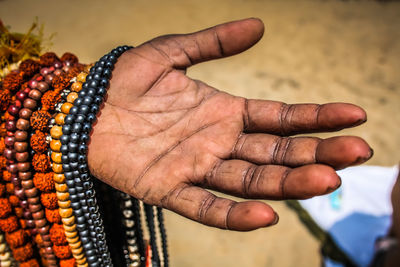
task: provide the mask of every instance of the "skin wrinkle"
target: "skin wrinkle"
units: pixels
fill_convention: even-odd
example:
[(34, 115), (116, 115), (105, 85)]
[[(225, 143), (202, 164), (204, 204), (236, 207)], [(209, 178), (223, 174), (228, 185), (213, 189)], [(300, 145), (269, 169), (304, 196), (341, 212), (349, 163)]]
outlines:
[(243, 116), (243, 131), (247, 131), (245, 130), (248, 129), (250, 121), (249, 111), (248, 107), (249, 105), (249, 101), (246, 97), (244, 100), (244, 107), (243, 111), (244, 109)]
[[(187, 59), (189, 63), (190, 64), (185, 64), (183, 65), (188, 65), (192, 66), (194, 64), (191, 57), (190, 56), (187, 52), (184, 46), (182, 46), (182, 43), (175, 39), (172, 39), (172, 41), (174, 41), (184, 54)], [(175, 61), (174, 66), (180, 65), (176, 62)], [(186, 68), (183, 68), (183, 70), (186, 70)], [(197, 42), (195, 42), (197, 45), (198, 46)]]
[(214, 36), (217, 43), (217, 47), (219, 51), (221, 57), (224, 57), (225, 55), (224, 49), (221, 41), (217, 31), (217, 28), (214, 28)]
[(197, 220), (203, 223), (205, 223), (205, 218), (208, 212), (214, 203), (217, 199), (218, 198), (214, 195), (210, 193), (207, 196), (201, 203), (197, 213)]
[(225, 219), (224, 225), (226, 230), (230, 229), (228, 224), (229, 218), (230, 215), (232, 210), (238, 203), (233, 201), (232, 202), (231, 200), (230, 205), (226, 214)]
[(315, 121), (315, 127), (318, 127), (319, 125), (319, 119), (320, 111), (323, 105), (319, 105), (319, 103), (316, 107), (315, 112), (316, 116)]
[(247, 169), (245, 173), (242, 177), (242, 188), (243, 194), (245, 197), (249, 196), (249, 188), (251, 184), (253, 179), (254, 179), (254, 175), (258, 167), (259, 166), (254, 165), (250, 165)]
[(211, 179), (216, 177), (217, 172), (220, 167), (224, 161), (221, 159), (219, 159), (214, 165), (211, 169), (211, 171), (205, 175), (205, 183), (203, 183), (209, 187), (213, 187), (214, 186)]
[(291, 170), (292, 169), (286, 169), (281, 179), (280, 184), (280, 185), (281, 199), (286, 199), (285, 192), (285, 183), (289, 174)]
[(233, 147), (230, 158), (239, 158), (240, 155), (243, 147), (245, 143), (247, 138), (248, 138), (248, 135), (246, 135), (241, 132), (240, 132), (236, 142)]
[(162, 197), (160, 201), (161, 207), (169, 209), (168, 208), (170, 207), (171, 198), (174, 194), (175, 195), (174, 200), (175, 202), (177, 198), (178, 199), (181, 192), (190, 187), (191, 187), (189, 184), (185, 183), (179, 183), (169, 191), (168, 191), (166, 195)]
[[(174, 62), (162, 48), (158, 47), (159, 44), (155, 44), (154, 41), (156, 41), (160, 39), (156, 39), (149, 42), (148, 43), (148, 44), (170, 63), (169, 67), (174, 65)], [(163, 45), (165, 44), (169, 49), (169, 45), (164, 41), (165, 42), (159, 42)]]
[(286, 140), (285, 146), (282, 151), (282, 154), (280, 164), (286, 165), (286, 157), (287, 151), (291, 143), (292, 139), (292, 138), (289, 137), (284, 139)]
[(134, 187), (137, 187), (140, 182), (147, 172), (163, 158), (168, 154), (182, 143), (194, 135), (205, 129), (214, 125), (218, 123), (218, 121), (212, 123), (202, 126), (204, 127), (201, 127), (183, 139), (177, 142), (167, 150), (161, 153), (146, 166), (143, 171), (138, 177), (134, 184)]

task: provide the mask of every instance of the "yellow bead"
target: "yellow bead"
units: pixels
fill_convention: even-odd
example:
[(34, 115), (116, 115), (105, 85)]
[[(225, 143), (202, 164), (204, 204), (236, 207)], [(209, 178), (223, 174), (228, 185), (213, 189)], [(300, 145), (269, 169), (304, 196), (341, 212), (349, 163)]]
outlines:
[(78, 93), (74, 92), (70, 92), (72, 93), (69, 93), (67, 97), (67, 101), (70, 103), (74, 103), (74, 102), (78, 97)]
[(52, 139), (50, 143), (50, 146), (51, 150), (52, 150), (56, 152), (60, 152), (61, 145), (62, 145), (60, 140)]
[(82, 83), (80, 82), (74, 82), (71, 86), (71, 90), (75, 92), (79, 92), (82, 88)]
[(88, 74), (83, 72), (79, 73), (77, 77), (77, 81), (82, 82), (82, 83), (86, 81), (86, 78)]
[(75, 218), (73, 215), (72, 217), (66, 218), (62, 218), (62, 221), (64, 225), (71, 225), (75, 224)]
[(76, 224), (72, 224), (74, 225), (62, 225), (64, 226), (64, 230), (68, 232), (72, 232), (76, 231)]
[(63, 209), (67, 209), (71, 207), (70, 206), (71, 202), (68, 200), (66, 201), (58, 201), (59, 208)]
[(71, 248), (71, 250), (73, 254), (78, 256), (85, 253), (83, 253), (83, 248), (81, 243), (80, 241), (76, 243), (80, 245), (81, 246), (74, 248), (73, 249), (71, 245), (72, 250)]
[(67, 192), (68, 190), (68, 186), (64, 183), (55, 183), (55, 187), (56, 191), (61, 192)]
[(53, 178), (53, 180), (57, 183), (65, 183), (65, 177), (63, 173), (54, 173)]
[(78, 234), (77, 231), (71, 232), (69, 232), (65, 231), (65, 234), (67, 238), (71, 239), (75, 238)]
[[(81, 241), (77, 242), (73, 244), (70, 244), (71, 249), (75, 249), (77, 251), (75, 252), (79, 252), (79, 248), (83, 247), (82, 246)], [(80, 254), (80, 253), (76, 253), (79, 254)]]
[(63, 218), (67, 218), (72, 216), (73, 214), (73, 210), (70, 208), (64, 209), (60, 208), (59, 211), (61, 217)]
[(63, 133), (62, 132), (62, 127), (60, 126), (54, 126), (50, 129), (50, 133), (51, 137), (56, 139), (60, 139), (60, 137), (61, 137)]
[(65, 102), (61, 107), (61, 111), (66, 114), (68, 114), (70, 109), (73, 107), (73, 104), (69, 103), (70, 102)]
[(54, 163), (62, 163), (61, 157), (62, 155), (62, 153), (58, 152), (52, 152), (51, 154), (51, 158)]
[(86, 262), (86, 258), (84, 253), (78, 253), (80, 254), (72, 252), (75, 259), (76, 259), (76, 263), (78, 264), (78, 267), (86, 267), (88, 266)]
[(64, 125), (64, 120), (66, 116), (64, 113), (58, 113), (55, 118), (55, 120), (56, 124), (60, 125)]
[(57, 198), (57, 199), (61, 201), (65, 201), (69, 200), (69, 193), (67, 192), (56, 192)]
[(64, 173), (63, 172), (62, 164), (54, 163), (53, 162), (52, 167), (53, 171), (58, 174)]
[(69, 244), (70, 243), (75, 243), (79, 242), (79, 236), (76, 236), (72, 238), (67, 238), (69, 237), (66, 238)]

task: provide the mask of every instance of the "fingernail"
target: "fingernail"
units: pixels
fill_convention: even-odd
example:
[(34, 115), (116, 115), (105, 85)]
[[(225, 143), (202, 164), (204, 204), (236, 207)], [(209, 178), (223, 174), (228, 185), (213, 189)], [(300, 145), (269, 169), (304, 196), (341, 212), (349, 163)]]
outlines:
[(360, 120), (356, 121), (354, 126), (357, 126), (362, 124), (366, 122), (367, 120), (367, 118), (362, 118), (364, 119), (358, 119)]
[(338, 180), (336, 184), (334, 184), (336, 185), (332, 187), (328, 187), (326, 193), (324, 194), (328, 194), (331, 193), (340, 187), (342, 183), (342, 181), (340, 177), (341, 176), (338, 176)]
[(277, 213), (275, 211), (274, 213), (275, 217), (273, 222), (268, 225), (268, 226), (272, 226), (277, 224), (279, 221), (279, 217)]
[(368, 161), (371, 157), (372, 159), (373, 154), (374, 156), (374, 151), (371, 147), (370, 150), (369, 157), (367, 159)]

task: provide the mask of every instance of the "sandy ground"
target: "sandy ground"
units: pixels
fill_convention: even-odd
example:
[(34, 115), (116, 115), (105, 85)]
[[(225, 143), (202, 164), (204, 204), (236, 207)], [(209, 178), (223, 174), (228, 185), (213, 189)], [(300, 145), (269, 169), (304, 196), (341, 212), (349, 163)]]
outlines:
[[(247, 97), (279, 100), (287, 102), (330, 102), (339, 101), (355, 103), (365, 108), (368, 114), (368, 121), (363, 127), (347, 130), (341, 134), (359, 135), (366, 139), (376, 152), (369, 164), (391, 165), (399, 162), (400, 156), (400, 44), (400, 2), (379, 3), (372, 1), (299, 1), (226, 0), (216, 1), (209, 0), (195, 1), (190, 0), (116, 1), (39, 0), (35, 1), (1, 0), (0, 5), (0, 18), (15, 31), (26, 31), (36, 15), (44, 23), (46, 34), (57, 32), (52, 49), (59, 54), (68, 51), (78, 54), (83, 62), (93, 62), (111, 48), (120, 44), (138, 44), (160, 34), (190, 32), (227, 21), (248, 17), (260, 17), (266, 25), (266, 33), (262, 41), (249, 51), (235, 57), (198, 65), (189, 70), (188, 74), (230, 93)], [(169, 212), (166, 216), (171, 256), (171, 267), (210, 266), (283, 267), (288, 266), (309, 267), (319, 266), (318, 244), (283, 203), (272, 203), (280, 215), (280, 223), (275, 227), (248, 233), (237, 233), (213, 229), (194, 223)]]

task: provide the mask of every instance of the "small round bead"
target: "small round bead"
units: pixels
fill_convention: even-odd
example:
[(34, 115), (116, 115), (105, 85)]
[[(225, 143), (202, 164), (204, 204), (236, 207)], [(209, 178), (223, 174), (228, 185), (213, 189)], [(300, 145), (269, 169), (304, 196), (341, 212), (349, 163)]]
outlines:
[(77, 77), (77, 81), (81, 82), (85, 82), (86, 80), (87, 74), (84, 72), (80, 72), (82, 73), (79, 73)]
[(46, 92), (49, 88), (49, 87), (48, 83), (41, 81), (43, 82), (39, 82), (37, 86), (37, 89), (41, 91), (42, 93)]
[(42, 219), (46, 216), (45, 215), (43, 210), (42, 210), (32, 213), (32, 216), (34, 220), (37, 220)]
[(19, 131), (16, 131), (14, 136), (16, 141), (26, 141), (28, 137), (28, 133), (25, 131), (17, 130)]
[[(36, 197), (38, 195), (38, 191), (37, 188), (33, 187), (33, 188), (25, 190), (25, 193), (26, 197), (30, 198), (32, 197)], [(34, 210), (30, 210), (33, 212), (37, 211), (36, 209), (32, 209)], [(31, 204), (30, 208), (32, 206)]]
[(73, 106), (73, 104), (66, 102), (61, 106), (61, 111), (66, 114), (67, 114), (71, 111), (70, 110)]
[(51, 154), (51, 158), (53, 162), (58, 163), (62, 163), (61, 160), (61, 158), (62, 154), (58, 152), (52, 152)]
[(29, 120), (32, 114), (32, 110), (28, 108), (22, 108), (19, 113), (20, 118), (24, 119)]
[(60, 214), (61, 217), (64, 218), (68, 218), (72, 216), (73, 214), (73, 210), (71, 208), (65, 209), (60, 208), (59, 210)]
[(28, 180), (22, 180), (21, 182), (21, 186), (25, 189), (29, 189), (33, 187), (34, 187), (33, 181), (30, 179)]
[(40, 100), (42, 96), (42, 92), (36, 89), (34, 89), (29, 92), (29, 97), (37, 101), (39, 101)]
[(54, 173), (53, 178), (53, 180), (57, 183), (64, 183), (65, 181), (65, 177), (63, 173)]
[(74, 103), (74, 101), (78, 98), (78, 94), (75, 92), (71, 92), (69, 95), (68, 93), (67, 100), (69, 103)]
[(69, 201), (58, 201), (59, 208), (62, 209), (66, 209), (70, 208), (71, 204), (72, 203), (68, 200)]
[(67, 192), (56, 192), (56, 193), (58, 200), (62, 201), (66, 201), (69, 200), (69, 193)]
[(75, 216), (73, 216), (66, 218), (62, 218), (62, 220), (63, 224), (69, 226), (67, 225), (71, 226), (69, 225), (74, 225), (76, 220), (75, 221)]
[[(75, 106), (73, 107), (69, 110), (69, 114), (75, 115), (76, 114), (77, 114), (79, 109), (77, 109), (79, 108)], [(79, 100), (78, 98), (75, 102), (76, 105), (77, 100)]]
[(62, 132), (63, 134), (67, 134), (67, 135), (71, 134), (71, 128), (72, 128), (70, 124), (64, 124), (62, 127)]
[(50, 146), (51, 150), (58, 152), (60, 151), (61, 145), (62, 145), (60, 140), (52, 139), (50, 143)]
[(17, 165), (17, 167), (18, 171), (23, 172), (25, 172), (29, 170), (31, 166), (32, 165), (28, 162), (19, 162)]
[(31, 179), (32, 177), (32, 173), (29, 171), (25, 172), (19, 172), (19, 173), (18, 175), (20, 179), (24, 180)]
[(56, 139), (60, 139), (60, 138), (63, 134), (63, 130), (61, 126), (53, 126), (50, 131), (50, 133), (51, 137)]
[(36, 196), (38, 197), (32, 197), (27, 199), (29, 204), (39, 204), (40, 202), (40, 197)]
[(23, 105), (26, 108), (30, 108), (28, 109), (34, 110), (37, 106), (37, 101), (33, 100), (34, 99), (27, 98), (26, 100), (25, 98)]
[(64, 120), (66, 116), (64, 113), (58, 113), (55, 118), (55, 122), (59, 125), (63, 125), (64, 124)]
[(28, 143), (26, 142), (16, 142), (14, 143), (14, 147), (16, 151), (17, 152), (26, 152), (28, 148)]
[(16, 128), (23, 131), (27, 131), (28, 130), (30, 126), (30, 122), (28, 120), (20, 118), (20, 120), (19, 118), (16, 124)]
[(12, 120), (7, 120), (5, 124), (6, 130), (11, 131), (12, 131), (12, 132), (16, 130), (16, 121)]
[(27, 152), (17, 152), (19, 153), (15, 153), (15, 157), (18, 162), (23, 162), (28, 161), (29, 157), (29, 153)]
[(58, 173), (63, 173), (63, 166), (62, 164), (54, 163), (53, 162), (52, 167), (53, 172), (57, 173), (60, 174)]

